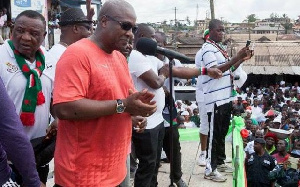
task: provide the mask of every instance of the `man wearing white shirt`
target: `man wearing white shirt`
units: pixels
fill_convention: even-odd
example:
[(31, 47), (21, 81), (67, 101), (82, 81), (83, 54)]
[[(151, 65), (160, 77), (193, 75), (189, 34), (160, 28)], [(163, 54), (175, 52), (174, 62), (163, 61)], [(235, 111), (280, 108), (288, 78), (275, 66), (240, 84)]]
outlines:
[[(45, 136), (49, 123), (51, 100), (52, 96), (55, 66), (52, 59), (41, 45), (46, 34), (46, 25), (45, 18), (40, 14), (31, 10), (27, 10), (22, 12), (17, 16), (12, 34), (12, 40), (6, 40), (4, 44), (0, 46), (1, 59), (0, 60), (0, 76), (3, 81), (8, 93), (15, 105), (16, 111), (20, 116), (26, 134), (30, 140)], [(43, 166), (36, 166), (41, 180), (45, 185), (49, 169), (48, 164)]]
[(251, 108), (252, 112), (252, 116), (255, 118), (257, 118), (263, 115), (262, 110), (262, 108), (258, 106), (258, 100), (259, 99), (255, 98), (253, 100), (253, 106)]
[(4, 26), (2, 28), (2, 36), (4, 40), (9, 39), (9, 33), (10, 29), (8, 25), (7, 13), (7, 9), (5, 8), (1, 9), (3, 10), (3, 14), (2, 18), (4, 22)]
[(92, 21), (88, 20), (81, 9), (77, 8), (69, 8), (64, 12), (62, 13), (61, 18), (59, 23), (61, 31), (60, 39), (59, 43), (54, 45), (49, 51), (50, 55), (52, 55), (55, 60), (55, 65), (59, 59), (68, 46), (74, 43), (83, 38), (88, 38), (91, 34), (92, 25)]
[(212, 68), (212, 67), (220, 69), (223, 73), (223, 77), (219, 79), (212, 79), (208, 76), (204, 76), (202, 81), (203, 91), (204, 93), (205, 109), (207, 113), (211, 114), (211, 122), (209, 135), (208, 154), (208, 160), (204, 178), (218, 182), (225, 182), (227, 179), (218, 172), (217, 167), (225, 171), (228, 167), (225, 165), (224, 161), (226, 157), (225, 152), (225, 136), (229, 126), (233, 95), (232, 94), (232, 82), (231, 82), (229, 69), (233, 71), (245, 60), (250, 58), (250, 51), (248, 48), (244, 48), (234, 57), (230, 60), (226, 51), (218, 43), (222, 41), (224, 32), (224, 25), (220, 20), (212, 19), (209, 24), (209, 28), (210, 38), (203, 45), (197, 55), (200, 55), (200, 62), (201, 66), (205, 66), (207, 68)]
[[(173, 167), (173, 176), (172, 176), (177, 186), (178, 187), (187, 187), (186, 183), (182, 180), (181, 159), (181, 154), (180, 150), (181, 150), (179, 139), (178, 124), (173, 126), (173, 134), (171, 134), (169, 119), (168, 120), (169, 114), (171, 109), (169, 109), (169, 105), (166, 104), (163, 112), (167, 117), (165, 117), (164, 126), (165, 124), (165, 135), (163, 147), (168, 159), (170, 159), (170, 154), (171, 150), (170, 145), (170, 138), (173, 137), (173, 161), (172, 159)], [(183, 78), (188, 79), (201, 75), (202, 72), (197, 68), (192, 68), (184, 67), (179, 60), (175, 59), (171, 61), (173, 63), (172, 72), (173, 70), (173, 77), (174, 77), (172, 85), (174, 85), (174, 79), (179, 78)], [(190, 115), (188, 111), (186, 111), (187, 107), (191, 111), (193, 111), (193, 107), (198, 107), (194, 104), (190, 105), (192, 106), (187, 106), (183, 104), (181, 100), (177, 100), (177, 105), (180, 105), (180, 108), (176, 108), (178, 113), (183, 113), (187, 112), (188, 115)], [(161, 32), (156, 32), (156, 38), (157, 42), (160, 47), (166, 47), (166, 35)], [(221, 76), (221, 71), (215, 68), (211, 68), (206, 71), (210, 77), (211, 76), (217, 78)], [(170, 80), (169, 78), (164, 82), (164, 87), (166, 95), (166, 100), (170, 101), (167, 94), (170, 94)], [(162, 55), (157, 55), (159, 59), (163, 61), (167, 64), (169, 64), (170, 60), (166, 57)], [(191, 122), (187, 125), (195, 126), (194, 122)], [(173, 88), (173, 101), (175, 96), (175, 92)], [(176, 114), (173, 114), (173, 117), (176, 118)]]
[[(136, 90), (140, 91), (146, 88), (156, 96), (152, 99), (157, 103), (157, 111), (147, 118), (148, 125), (143, 133), (138, 133), (134, 131), (133, 132), (132, 138), (135, 149), (136, 155), (139, 160), (138, 168), (135, 175), (134, 184), (137, 187), (143, 186), (144, 187), (157, 186), (157, 177), (164, 134), (163, 118), (162, 113), (165, 103), (165, 98), (164, 91), (162, 87), (168, 75), (168, 69), (164, 66), (162, 61), (153, 56), (146, 56), (139, 52), (140, 51), (133, 50), (128, 59), (128, 65)], [(135, 34), (134, 49), (139, 38), (143, 37), (152, 38), (154, 41), (155, 32), (154, 28), (145, 24), (138, 24), (138, 30)]]

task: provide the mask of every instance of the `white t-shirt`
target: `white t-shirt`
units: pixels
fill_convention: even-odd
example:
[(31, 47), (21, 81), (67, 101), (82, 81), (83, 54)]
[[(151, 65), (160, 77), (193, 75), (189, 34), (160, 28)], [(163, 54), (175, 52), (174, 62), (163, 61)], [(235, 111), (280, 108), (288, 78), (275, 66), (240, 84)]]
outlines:
[(194, 122), (192, 121), (188, 121), (190, 122), (184, 122), (184, 126), (187, 128), (195, 128), (196, 126)]
[[(55, 67), (57, 63), (64, 52), (67, 48), (64, 46), (58, 43), (59, 44), (56, 44), (53, 46), (52, 47), (48, 52), (49, 56), (51, 56), (53, 60), (53, 64), (55, 64)], [(53, 122), (54, 120), (54, 119), (51, 115), (51, 119), (50, 122)]]
[(258, 106), (257, 107), (251, 106), (252, 114), (252, 116), (256, 118), (262, 116), (263, 115), (262, 110), (263, 109)]
[(5, 17), (4, 16), (0, 16), (0, 27), (1, 29), (4, 25), (5, 21)]
[(165, 103), (165, 96), (164, 91), (162, 87), (158, 89), (154, 89), (147, 85), (143, 80), (139, 78), (142, 74), (150, 70), (151, 69), (156, 73), (154, 74), (158, 75), (158, 70), (163, 66), (163, 62), (161, 61), (157, 58), (153, 56), (146, 56), (139, 52), (135, 50), (133, 50), (130, 55), (128, 59), (128, 64), (129, 68), (136, 90), (140, 91), (146, 88), (150, 92), (151, 92), (156, 95), (155, 96), (152, 100), (156, 101), (157, 107), (157, 111), (153, 114), (151, 116), (147, 117), (147, 125), (146, 129), (152, 129), (156, 127), (158, 125), (163, 122), (163, 118), (162, 113)]
[(61, 56), (67, 48), (64, 46), (58, 43), (59, 44), (55, 44), (48, 52), (50, 56), (51, 55), (54, 60), (54, 62), (56, 65)]
[(300, 86), (294, 87), (296, 86), (291, 87), (294, 89), (297, 89), (297, 93), (300, 93)]
[(4, 14), (2, 17), (5, 23), (7, 20), (7, 14)]
[[(213, 79), (206, 75), (201, 76), (201, 79), (198, 79), (198, 81), (201, 81), (204, 94), (204, 100), (206, 104), (206, 111), (208, 112), (212, 112), (215, 104), (218, 106), (228, 103), (234, 99), (234, 97), (232, 97), (232, 87), (229, 70), (228, 70), (224, 72), (222, 77), (218, 79)], [(196, 58), (200, 59), (200, 66), (203, 67), (210, 68), (214, 66), (218, 66), (227, 63), (227, 60), (222, 54), (215, 46), (210, 43), (204, 43), (202, 47), (198, 52), (196, 56), (199, 56)]]
[[(14, 56), (14, 54), (7, 41), (7, 39), (4, 44), (0, 46), (0, 52), (1, 56), (0, 61), (0, 76), (3, 81), (6, 88), (8, 94), (13, 101), (15, 105), (17, 113), (20, 115), (23, 98), (25, 91), (27, 80), (24, 76), (19, 68)], [(44, 53), (45, 57), (45, 69), (41, 77), (42, 91), (45, 97), (45, 103), (36, 107), (35, 116), (35, 124), (32, 126), (24, 126), (24, 129), (29, 139), (32, 139), (46, 135), (46, 130), (49, 124), (50, 108), (50, 104), (52, 96), (53, 84), (55, 72), (55, 66), (53, 63), (53, 61), (43, 47), (41, 47)], [(26, 61), (31, 69), (36, 67), (36, 63), (31, 63)]]
[(250, 141), (250, 143), (249, 141), (244, 149), (245, 152), (248, 152), (248, 154), (251, 154), (255, 152), (254, 149), (254, 141)]
[[(174, 59), (175, 64), (173, 64), (173, 67), (183, 67), (182, 63), (178, 60), (176, 59)], [(170, 80), (171, 79), (167, 78), (164, 83), (164, 85), (168, 90), (169, 92), (170, 90), (170, 86), (169, 88)], [(174, 87), (174, 81), (177, 80), (181, 81), (181, 79), (174, 77), (173, 78), (173, 84), (172, 84)], [(167, 58), (165, 58), (164, 62), (165, 64), (169, 64), (169, 59)], [(175, 100), (175, 91), (173, 88), (173, 97)]]

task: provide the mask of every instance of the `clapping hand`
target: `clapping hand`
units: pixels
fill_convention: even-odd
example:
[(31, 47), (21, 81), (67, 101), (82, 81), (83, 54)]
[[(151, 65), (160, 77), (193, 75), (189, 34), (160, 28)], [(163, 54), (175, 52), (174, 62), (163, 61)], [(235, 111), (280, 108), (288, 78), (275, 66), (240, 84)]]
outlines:
[(154, 99), (154, 94), (150, 92), (149, 92), (145, 89), (139, 92), (133, 92), (133, 90), (129, 90), (129, 95), (124, 101), (124, 103), (126, 107), (125, 111), (131, 114), (131, 115), (135, 115), (138, 116), (138, 115), (142, 116), (147, 117), (151, 115), (157, 110), (157, 106), (155, 101), (152, 101), (153, 97)]

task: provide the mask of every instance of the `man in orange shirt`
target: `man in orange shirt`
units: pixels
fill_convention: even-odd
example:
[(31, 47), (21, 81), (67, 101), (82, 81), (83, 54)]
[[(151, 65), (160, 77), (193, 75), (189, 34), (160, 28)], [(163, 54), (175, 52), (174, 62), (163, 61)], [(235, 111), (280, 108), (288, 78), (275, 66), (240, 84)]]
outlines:
[(118, 50), (120, 50), (120, 44), (127, 46), (129, 41), (133, 39), (133, 33), (136, 29), (135, 25), (136, 21), (136, 16), (133, 8), (130, 4), (123, 0), (107, 0), (101, 9), (98, 19), (98, 24), (95, 32), (90, 38), (81, 40), (69, 46), (57, 64), (56, 75), (54, 89), (54, 110), (59, 120), (55, 156), (55, 180), (56, 186), (72, 187), (79, 186), (107, 186), (107, 187), (119, 185), (125, 177), (126, 173), (125, 165), (129, 146), (131, 139), (131, 115), (149, 116), (156, 111), (156, 103), (151, 101), (154, 95), (146, 90), (139, 92), (133, 92), (134, 88), (125, 57)]

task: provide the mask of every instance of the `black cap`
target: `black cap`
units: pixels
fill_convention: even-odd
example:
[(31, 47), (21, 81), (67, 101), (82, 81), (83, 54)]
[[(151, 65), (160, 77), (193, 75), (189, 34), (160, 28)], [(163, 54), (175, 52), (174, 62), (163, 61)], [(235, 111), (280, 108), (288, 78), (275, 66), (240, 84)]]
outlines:
[(265, 145), (266, 143), (266, 141), (262, 138), (255, 138), (254, 142), (255, 142)]
[(83, 11), (79, 8), (70, 8), (61, 14), (60, 20), (58, 24), (61, 26), (72, 25), (72, 24), (81, 23), (92, 23), (92, 21), (88, 20), (86, 16), (84, 15)]

